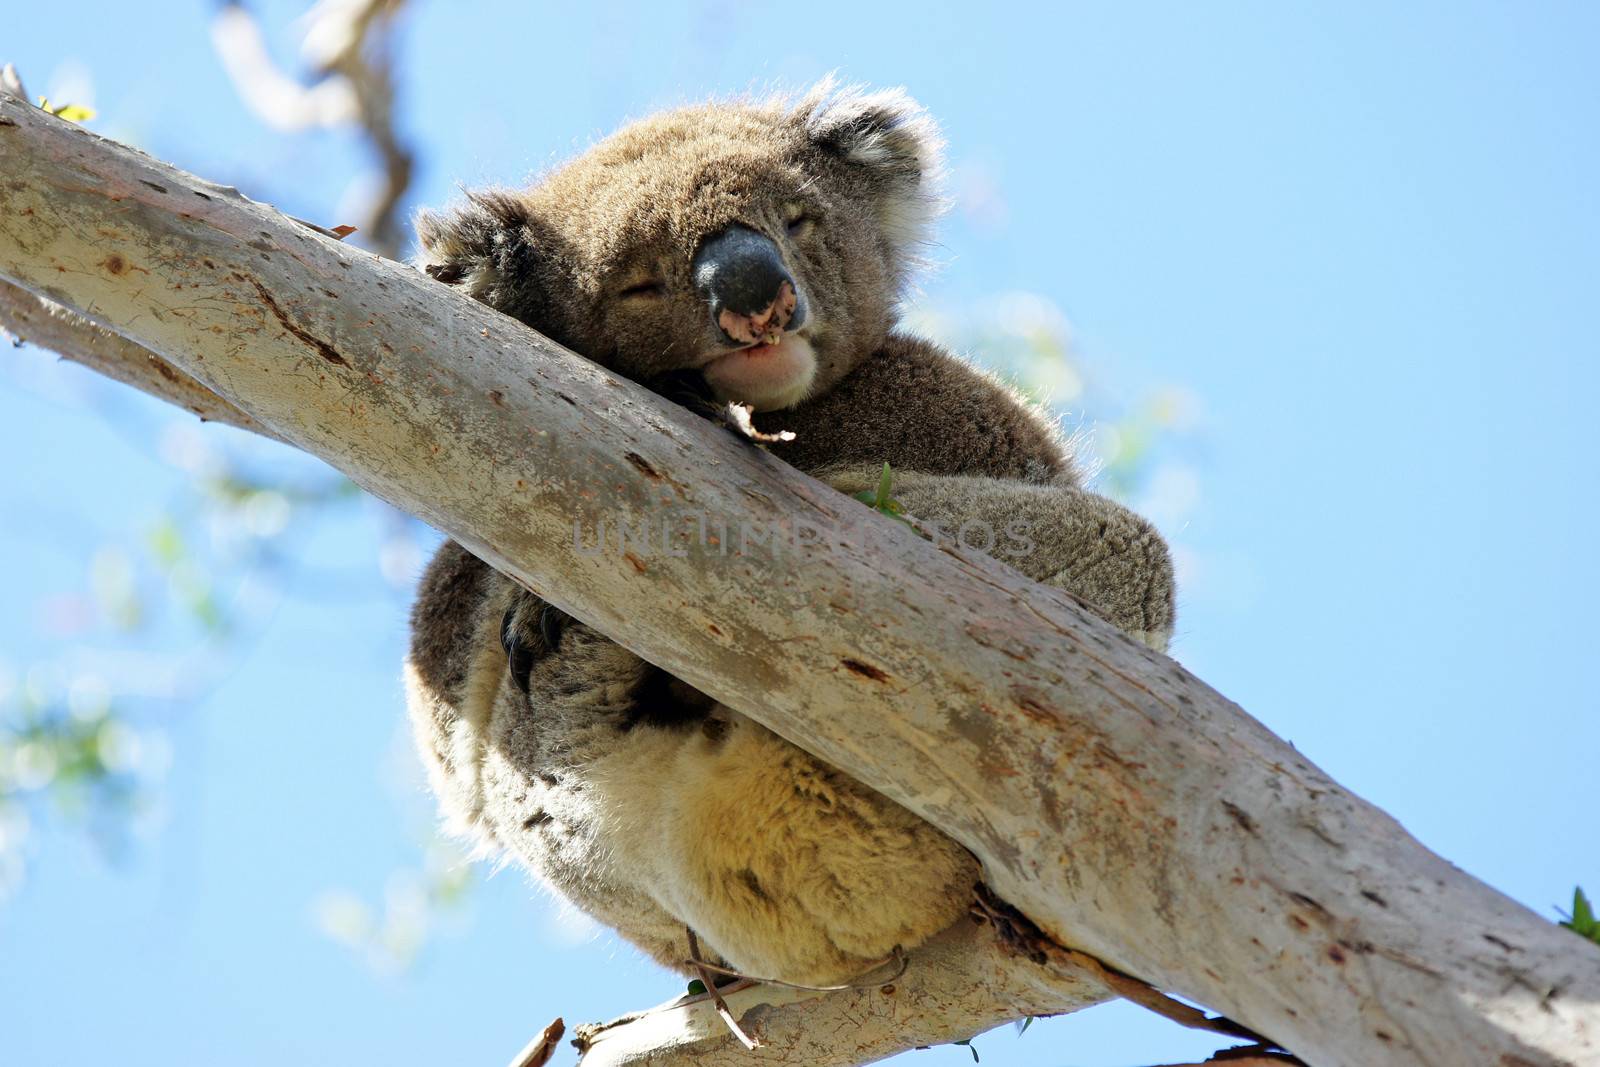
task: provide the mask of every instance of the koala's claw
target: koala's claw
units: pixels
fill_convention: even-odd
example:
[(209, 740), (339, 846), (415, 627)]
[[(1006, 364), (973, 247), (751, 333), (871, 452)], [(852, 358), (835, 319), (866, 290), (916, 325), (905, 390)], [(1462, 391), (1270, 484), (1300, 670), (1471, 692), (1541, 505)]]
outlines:
[(525, 694), (529, 692), (529, 679), (536, 657), (534, 649), (524, 638), (521, 627), (517, 625), (517, 609), (515, 603), (506, 611), (501, 624), (501, 644), (507, 655), (508, 667), (512, 680), (519, 690)]
[(558, 651), (563, 630), (569, 617), (562, 611), (546, 603), (539, 604), (538, 633), (536, 638), (530, 640), (518, 612), (519, 604), (513, 603), (504, 614), (500, 630), (501, 644), (506, 653), (510, 675), (517, 688), (526, 695), (529, 691), (529, 681), (532, 669), (539, 660)]

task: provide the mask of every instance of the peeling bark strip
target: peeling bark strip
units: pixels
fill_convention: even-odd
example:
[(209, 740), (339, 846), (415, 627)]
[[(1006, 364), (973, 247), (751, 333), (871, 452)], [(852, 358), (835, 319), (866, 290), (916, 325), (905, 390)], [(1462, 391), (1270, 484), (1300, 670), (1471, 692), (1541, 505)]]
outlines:
[[(315, 234), (269, 209), (0, 95), (0, 278), (90, 317), (188, 374), (291, 443), (325, 459), (377, 495), (424, 518), (567, 611), (916, 811), (975, 851), (995, 892), (1061, 943), (1225, 1014), (1319, 1065), (1600, 1064), (1600, 950), (1451, 867), (1176, 663), (1126, 639), (1073, 604), (989, 559), (933, 547), (893, 522), (867, 545), (832, 543), (776, 558), (661, 554), (633, 566), (617, 552), (580, 553), (572, 527), (657, 522), (663, 503), (751, 524), (809, 522), (830, 529), (863, 506), (424, 276)], [(864, 609), (844, 616), (827, 607), (841, 596)], [(845, 660), (883, 673), (871, 684)], [(296, 330), (335, 349), (342, 365)], [(968, 633), (1004, 635), (980, 645)]]

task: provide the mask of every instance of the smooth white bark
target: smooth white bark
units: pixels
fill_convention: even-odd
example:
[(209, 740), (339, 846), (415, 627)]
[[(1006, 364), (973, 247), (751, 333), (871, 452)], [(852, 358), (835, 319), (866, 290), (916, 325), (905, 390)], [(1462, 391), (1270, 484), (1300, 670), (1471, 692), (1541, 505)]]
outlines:
[[(936, 548), (891, 522), (861, 535), (862, 506), (506, 319), (403, 268), (321, 237), (266, 208), (0, 96), (0, 277), (87, 316), (185, 371), (282, 438), (325, 459), (371, 491), (430, 522), (572, 614), (910, 807), (975, 851), (994, 890), (1061, 942), (1233, 1017), (1319, 1065), (1600, 1063), (1600, 951), (1447, 864), (1175, 662), (1127, 640), (1070, 601), (984, 557)], [(749, 531), (828, 530), (824, 545), (773, 552), (582, 551), (573, 526), (684, 522), (690, 516)]]

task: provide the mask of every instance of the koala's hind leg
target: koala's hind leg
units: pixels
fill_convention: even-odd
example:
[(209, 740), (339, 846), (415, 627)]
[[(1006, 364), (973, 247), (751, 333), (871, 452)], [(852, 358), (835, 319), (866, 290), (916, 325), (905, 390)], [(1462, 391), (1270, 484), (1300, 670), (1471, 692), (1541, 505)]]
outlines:
[(851, 981), (900, 948), (914, 948), (967, 913), (979, 874), (978, 864), (966, 850), (910, 812), (784, 740), (747, 717), (718, 705), (696, 728), (642, 729), (639, 744), (653, 749), (650, 760), (624, 750), (594, 766), (591, 779), (598, 796), (615, 805), (612, 842), (618, 858), (649, 872), (648, 890), (664, 909), (694, 928), (730, 965), (748, 975), (821, 985)]

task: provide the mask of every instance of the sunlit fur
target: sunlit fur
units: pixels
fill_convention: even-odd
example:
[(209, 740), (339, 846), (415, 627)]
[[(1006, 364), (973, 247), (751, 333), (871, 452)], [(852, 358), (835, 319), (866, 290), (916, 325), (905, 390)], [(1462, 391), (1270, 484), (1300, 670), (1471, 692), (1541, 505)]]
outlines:
[[(772, 453), (852, 494), (875, 484), (885, 460), (897, 471), (894, 495), (910, 514), (952, 530), (973, 519), (997, 529), (1024, 519), (1030, 550), (1001, 557), (1033, 579), (1068, 589), (1125, 630), (1162, 648), (1173, 623), (1172, 567), (1164, 542), (1145, 520), (1083, 489), (1056, 427), (1004, 386), (933, 344), (895, 331), (895, 305), (937, 204), (938, 138), (928, 117), (901, 91), (869, 92), (826, 83), (795, 98), (709, 104), (646, 117), (524, 190), (474, 193), (457, 209), (419, 217), (422, 268), (623, 374), (645, 383), (697, 368), (728, 349), (693, 292), (687, 268), (701, 240), (736, 221), (774, 240), (810, 306), (803, 336), (816, 352), (816, 373), (805, 395), (771, 397), (757, 426), (796, 433)], [(590, 628), (569, 621), (555, 651), (542, 644), (542, 601), (447, 542), (424, 575), (414, 610), (405, 681), (414, 733), (450, 825), (488, 854), (510, 854), (577, 905), (667, 966), (682, 967), (691, 926), (709, 954), (747, 973), (815, 984), (850, 980), (898, 947), (910, 950), (966, 914), (981, 870), (965, 849), (902, 808), (739, 714), (689, 690)], [(538, 648), (523, 693), (509, 671), (502, 636)]]
[[(939, 142), (931, 120), (901, 91), (870, 93), (825, 82), (802, 97), (708, 104), (661, 113), (630, 124), (524, 190), (477, 190), (451, 210), (418, 214), (419, 265), (580, 353), (638, 381), (702, 364), (728, 349), (694, 290), (689, 265), (702, 242), (736, 222), (775, 241), (812, 313), (803, 331), (818, 359), (809, 394), (824, 392), (881, 345), (895, 320), (894, 309), (938, 206)], [(644, 280), (661, 283), (660, 295), (622, 296)], [(798, 211), (808, 223), (794, 235), (787, 223)]]

